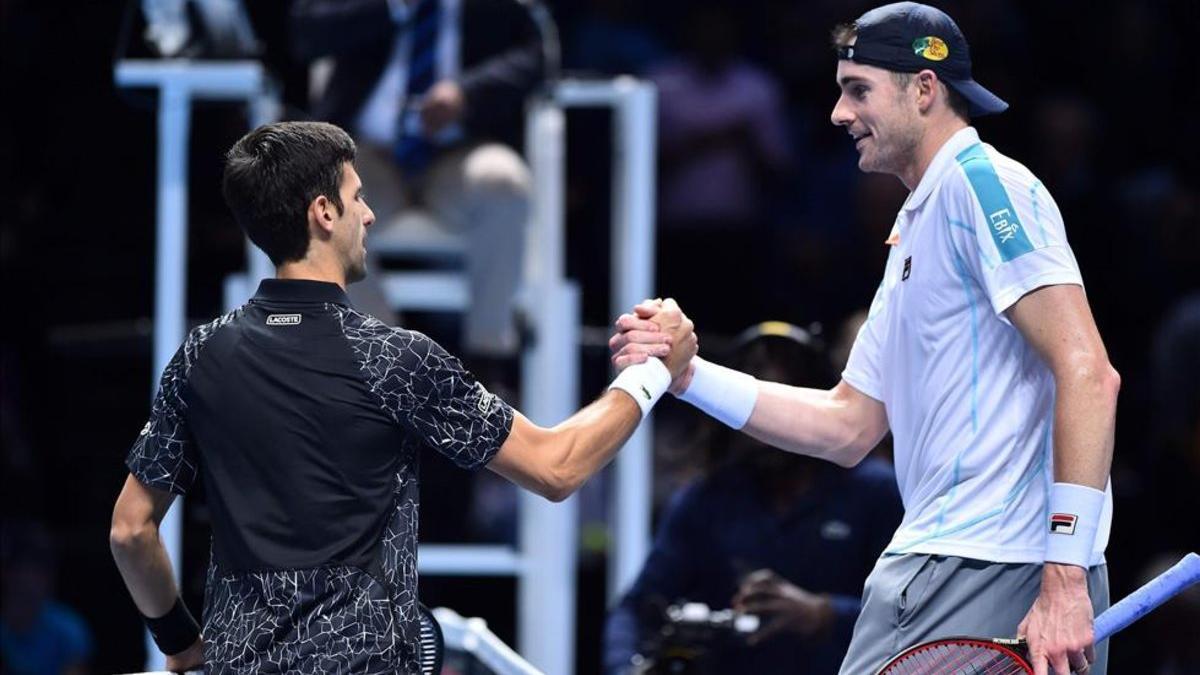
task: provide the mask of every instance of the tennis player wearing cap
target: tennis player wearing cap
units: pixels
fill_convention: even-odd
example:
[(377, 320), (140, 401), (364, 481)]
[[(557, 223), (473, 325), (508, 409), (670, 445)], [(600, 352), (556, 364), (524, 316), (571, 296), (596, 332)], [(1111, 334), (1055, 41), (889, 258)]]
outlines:
[[(885, 272), (839, 384), (827, 392), (763, 382), (695, 358), (670, 390), (710, 414), (774, 446), (851, 466), (860, 461), (890, 429), (894, 437), (897, 478), (906, 509), (905, 518), (865, 584), (862, 612), (841, 671), (845, 675), (873, 673), (900, 649), (923, 641), (956, 635), (1027, 636), (1035, 672), (1106, 671), (1105, 646), (1092, 646), (1092, 617), (1109, 603), (1104, 555), (1111, 519), (1110, 468), (1119, 382), (1094, 323), (1059, 210), (1045, 188), (1026, 168), (981, 141), (969, 118), (1005, 111), (1007, 104), (973, 80), (967, 42), (951, 18), (935, 8), (908, 2), (879, 7), (835, 31), (840, 95), (830, 118), (854, 138), (861, 170), (894, 174), (912, 191), (895, 220)], [(658, 308), (648, 301), (620, 319), (612, 344), (618, 367), (667, 351), (653, 342), (656, 331), (645, 322)]]

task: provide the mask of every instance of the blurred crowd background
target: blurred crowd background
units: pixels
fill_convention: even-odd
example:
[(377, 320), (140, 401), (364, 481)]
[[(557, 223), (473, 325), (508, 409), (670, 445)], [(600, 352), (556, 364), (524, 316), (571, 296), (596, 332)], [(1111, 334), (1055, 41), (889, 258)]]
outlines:
[[(13, 673), (14, 636), (36, 619), (62, 626), (61, 667), (100, 673), (141, 669), (144, 657), (141, 624), (111, 561), (106, 538), (112, 504), (126, 473), (123, 456), (147, 417), (151, 375), (156, 137), (153, 96), (117, 92), (111, 76), (126, 3), (17, 0), (0, 4), (2, 95), (0, 264), (10, 296), (0, 355), (0, 438), (2, 446), (4, 662)], [(1058, 202), (1111, 360), (1122, 376), (1113, 477), (1116, 510), (1108, 558), (1114, 598), (1136, 587), (1166, 556), (1200, 547), (1200, 188), (1199, 59), (1191, 41), (1200, 23), (1197, 2), (979, 0), (936, 3), (955, 18), (970, 41), (976, 79), (1011, 103), (1009, 112), (975, 121), (983, 138), (1033, 170)], [(895, 177), (859, 173), (853, 144), (828, 118), (837, 96), (829, 30), (877, 3), (791, 0), (688, 1), (581, 0), (549, 3), (559, 27), (566, 73), (594, 78), (630, 73), (659, 85), (658, 293), (675, 297), (696, 323), (704, 354), (720, 360), (741, 329), (764, 320), (788, 321), (816, 334), (836, 369), (883, 269), (888, 231), (907, 192)], [(583, 398), (595, 397), (605, 381), (609, 271), (609, 113), (583, 110), (568, 115), (568, 273), (582, 286), (585, 333)], [(193, 324), (222, 312), (222, 279), (244, 267), (244, 239), (220, 198), (221, 155), (247, 127), (238, 105), (198, 104), (192, 120), (188, 314)], [(424, 467), (422, 541), (505, 541), (513, 522), (497, 516), (512, 497), (482, 480), (473, 496), (449, 498), (436, 486), (464, 479), (431, 459)], [(1112, 673), (1196, 673), (1200, 602), (1194, 598), (1130, 630), (1112, 651)], [(704, 474), (716, 433), (693, 411), (669, 401), (662, 406), (655, 447), (657, 506)], [(605, 611), (603, 506), (585, 506), (581, 543), (577, 673), (600, 673)], [(291, 118), (312, 115), (309, 64), (296, 59), (286, 0), (245, 3)], [(423, 601), (485, 618), (502, 639), (513, 643), (513, 583), (505, 579), (422, 580)], [(184, 589), (198, 608), (208, 543), (202, 498), (188, 503)], [(454, 320), (416, 315), (401, 317), (455, 349), (462, 337)], [(598, 488), (585, 502), (621, 499)]]

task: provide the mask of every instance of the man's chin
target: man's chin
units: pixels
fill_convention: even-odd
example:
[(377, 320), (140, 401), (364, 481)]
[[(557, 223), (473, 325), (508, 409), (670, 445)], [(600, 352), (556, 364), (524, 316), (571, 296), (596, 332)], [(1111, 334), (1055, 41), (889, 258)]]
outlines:
[(858, 168), (864, 173), (876, 173), (894, 175), (894, 171), (890, 170), (884, 163), (873, 158), (869, 159), (865, 157), (860, 157), (858, 164)]

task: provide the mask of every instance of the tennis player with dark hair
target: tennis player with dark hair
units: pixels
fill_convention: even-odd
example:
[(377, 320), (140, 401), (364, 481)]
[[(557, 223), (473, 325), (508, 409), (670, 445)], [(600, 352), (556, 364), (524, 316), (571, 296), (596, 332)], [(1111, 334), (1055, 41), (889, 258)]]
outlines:
[[(831, 122), (845, 128), (857, 146), (861, 170), (896, 175), (911, 191), (895, 221), (884, 276), (838, 385), (827, 391), (770, 384), (696, 358), (671, 390), (731, 426), (773, 445), (850, 466), (857, 463), (890, 431), (894, 438), (897, 477), (907, 513), (865, 586), (862, 611), (841, 672), (847, 675), (873, 673), (900, 649), (927, 640), (955, 635), (1026, 636), (1035, 672), (1106, 671), (1105, 645), (1093, 646), (1092, 616), (1109, 604), (1104, 554), (1111, 521), (1110, 469), (1119, 383), (1090, 311), (1060, 212), (1046, 189), (1026, 168), (981, 141), (969, 117), (1002, 112), (1008, 105), (973, 80), (967, 42), (949, 15), (926, 5), (900, 2), (875, 9), (836, 31), (838, 98)], [(645, 321), (658, 307), (645, 302), (617, 322), (621, 331), (611, 342), (620, 366), (668, 352), (660, 345), (639, 344), (658, 334)]]
[[(561, 501), (610, 460), (697, 348), (690, 321), (668, 300), (661, 333), (678, 349), (668, 358), (623, 370), (605, 395), (554, 428), (539, 428), (483, 387), (459, 361), (422, 333), (387, 326), (355, 310), (346, 299), (345, 286), (363, 277), (366, 234), (374, 219), (353, 164), (356, 146), (342, 129), (325, 123), (289, 122), (260, 127), (238, 141), (227, 155), (223, 193), (239, 223), (276, 264), (276, 278), (264, 280), (249, 303), (193, 331), (165, 369), (150, 417), (127, 457), (129, 476), (114, 508), (111, 545), (122, 576), (172, 671), (205, 665), (213, 673), (414, 673), (418, 666), (416, 575), (419, 456), (428, 446), (468, 470), (484, 466), (549, 499)], [(207, 578), (202, 633), (180, 599), (157, 527), (176, 495), (183, 494), (202, 473), (213, 521), (212, 559)]]

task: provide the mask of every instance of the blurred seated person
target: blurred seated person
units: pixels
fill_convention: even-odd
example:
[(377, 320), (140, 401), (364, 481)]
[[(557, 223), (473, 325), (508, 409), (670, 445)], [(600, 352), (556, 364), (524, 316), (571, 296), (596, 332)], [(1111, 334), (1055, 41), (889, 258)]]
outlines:
[[(726, 434), (705, 477), (681, 490), (667, 506), (649, 556), (634, 585), (608, 617), (604, 638), (604, 672), (608, 675), (643, 672), (633, 667), (634, 656), (653, 646), (663, 624), (662, 611), (669, 603), (700, 602), (715, 610), (727, 608), (760, 617), (759, 629), (747, 638), (717, 642), (690, 666), (695, 673), (836, 673), (847, 648), (859, 609), (864, 581), (900, 520), (902, 510), (891, 465), (870, 458), (851, 470), (765, 446), (745, 435)], [(769, 322), (749, 329), (739, 340), (730, 365), (765, 380), (812, 387), (830, 386), (837, 380), (824, 349), (808, 332), (785, 323)]]
[[(487, 380), (490, 359), (511, 359), (520, 343), (514, 315), (514, 298), (521, 275), (531, 188), (529, 169), (517, 152), (523, 127), (525, 98), (543, 79), (542, 44), (531, 18), (516, 0), (297, 0), (291, 9), (292, 43), (302, 60), (332, 58), (332, 72), (314, 104), (312, 116), (349, 129), (360, 147), (355, 167), (371, 190), (370, 202), (381, 223), (370, 239), (388, 238), (390, 225), (424, 222), (438, 232), (464, 235), (471, 301), (463, 323), (463, 350), (476, 373)], [(394, 215), (417, 207), (432, 218), (396, 220)]]
[[(744, 57), (741, 35), (746, 12), (726, 2), (701, 0), (687, 4), (679, 21), (683, 52), (652, 67), (646, 75), (659, 89), (658, 251), (686, 251), (687, 255), (662, 255), (658, 257), (657, 287), (671, 287), (673, 296), (683, 304), (691, 303), (693, 321), (732, 334), (768, 311), (766, 269), (748, 265), (732, 276), (704, 272), (728, 267), (729, 261), (771, 259), (765, 230), (774, 196), (791, 188), (787, 182), (793, 159), (782, 86), (772, 74)], [(733, 294), (743, 296), (740, 302), (723, 306), (712, 299)]]
[(16, 675), (76, 675), (88, 672), (88, 665), (93, 649), (91, 632), (82, 617), (70, 608), (54, 600), (54, 582), (57, 568), (51, 534), (42, 524), (30, 521), (6, 521), (0, 534), (0, 583), (2, 587), (0, 611), (0, 673)]

